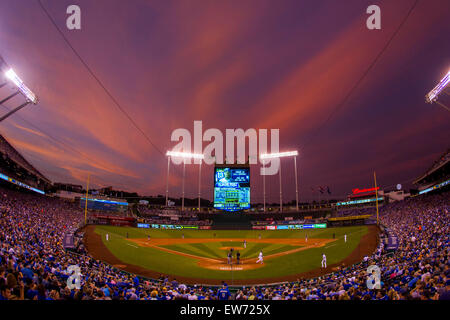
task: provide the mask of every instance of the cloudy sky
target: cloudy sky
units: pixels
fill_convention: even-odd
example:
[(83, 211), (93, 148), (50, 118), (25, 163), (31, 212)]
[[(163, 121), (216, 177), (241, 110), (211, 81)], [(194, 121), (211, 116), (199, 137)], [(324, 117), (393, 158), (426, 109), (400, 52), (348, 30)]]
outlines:
[[(426, 170), (450, 145), (450, 114), (438, 106), (425, 104), (424, 96), (450, 69), (449, 15), (450, 1), (421, 0), (398, 33), (344, 105), (338, 107), (383, 49), (410, 9), (415, 0), (375, 1), (381, 7), (381, 30), (368, 30), (366, 8), (375, 2), (362, 0), (333, 1), (265, 0), (190, 1), (40, 0), (73, 47), (106, 88), (149, 139), (145, 138), (119, 109), (69, 47), (36, 0), (2, 0), (0, 4), (0, 54), (38, 96), (41, 103), (26, 108), (0, 124), (0, 133), (51, 181), (85, 184), (88, 172), (92, 174), (91, 181), (96, 187), (109, 186), (148, 195), (165, 194), (167, 160), (163, 154), (176, 144), (169, 139), (173, 130), (183, 127), (193, 132), (193, 120), (202, 120), (204, 128), (280, 129), (280, 150), (298, 149), (300, 200), (309, 200), (315, 197), (310, 187), (329, 186), (334, 197), (346, 196), (353, 188), (370, 187), (373, 183), (373, 171), (377, 171), (378, 183), (386, 189), (400, 183), (406, 185)], [(295, 199), (293, 159), (285, 159), (282, 163), (284, 200)], [(72, 3), (81, 7), (81, 30), (68, 30), (66, 9)], [(213, 186), (213, 166), (202, 166), (202, 194), (212, 200)], [(198, 165), (187, 166), (187, 197), (195, 197), (197, 193)], [(262, 178), (256, 165), (252, 167), (252, 201), (262, 201)], [(180, 195), (181, 166), (171, 166), (170, 195)], [(278, 175), (266, 179), (270, 201), (278, 201)], [(0, 108), (1, 113), (20, 102), (18, 97)], [(10, 88), (2, 88), (0, 96), (5, 96)]]

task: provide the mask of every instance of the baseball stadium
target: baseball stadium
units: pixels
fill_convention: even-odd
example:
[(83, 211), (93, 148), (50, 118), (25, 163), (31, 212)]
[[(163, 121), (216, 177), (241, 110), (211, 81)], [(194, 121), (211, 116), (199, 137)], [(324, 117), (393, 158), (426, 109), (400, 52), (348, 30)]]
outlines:
[[(37, 0), (33, 9), (13, 0), (0, 3), (0, 215), (0, 300), (78, 301), (87, 300), (250, 300), (450, 300), (450, 200), (449, 97), (450, 93), (449, 44), (441, 40), (448, 36), (448, 3), (437, 11), (438, 2), (400, 1), (381, 5), (382, 12), (388, 12), (380, 30), (368, 29), (366, 5), (360, 1), (331, 22), (324, 18), (342, 10), (334, 1), (322, 6), (286, 0), (283, 10), (273, 2), (262, 1), (258, 10), (247, 0), (234, 5), (227, 3), (190, 4), (185, 2), (112, 1), (106, 13), (99, 2), (87, 1), (68, 7), (63, 2)], [(18, 16), (34, 22), (17, 23)]]

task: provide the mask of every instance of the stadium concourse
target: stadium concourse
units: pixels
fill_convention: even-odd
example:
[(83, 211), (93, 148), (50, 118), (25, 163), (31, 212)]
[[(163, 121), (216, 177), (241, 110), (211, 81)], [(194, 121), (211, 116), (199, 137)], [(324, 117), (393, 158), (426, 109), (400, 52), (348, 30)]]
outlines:
[[(450, 299), (449, 240), (449, 191), (421, 195), (385, 205), (381, 210), (380, 222), (398, 237), (398, 247), (395, 254), (386, 252), (382, 242), (374, 253), (357, 264), (320, 277), (272, 286), (242, 287), (232, 294), (218, 295), (219, 290), (226, 292), (223, 288), (186, 285), (164, 276), (159, 279), (147, 279), (121, 271), (107, 264), (90, 257), (83, 245), (82, 229), (78, 229), (83, 221), (83, 213), (75, 203), (24, 191), (19, 191), (0, 187), (0, 300), (163, 300), (215, 300), (219, 299), (250, 300), (444, 300)], [(371, 290), (367, 288), (367, 266), (377, 264), (381, 270), (381, 289)], [(77, 264), (81, 269), (81, 289), (71, 289), (66, 286), (68, 266)], [(76, 231), (75, 252), (66, 251), (62, 245), (64, 234)]]

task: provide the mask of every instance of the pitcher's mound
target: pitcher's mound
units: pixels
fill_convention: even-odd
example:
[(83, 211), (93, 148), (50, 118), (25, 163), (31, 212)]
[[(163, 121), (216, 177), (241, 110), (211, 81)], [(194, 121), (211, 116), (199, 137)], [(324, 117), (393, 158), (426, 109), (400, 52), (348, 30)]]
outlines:
[(219, 249), (228, 251), (232, 248), (235, 250), (244, 250), (244, 248), (242, 247), (222, 247)]
[(205, 261), (199, 261), (198, 264), (200, 267), (213, 270), (228, 271), (239, 271), (250, 270), (262, 267), (265, 264), (248, 263), (238, 264), (234, 264), (230, 265), (225, 262), (223, 263), (216, 263)]

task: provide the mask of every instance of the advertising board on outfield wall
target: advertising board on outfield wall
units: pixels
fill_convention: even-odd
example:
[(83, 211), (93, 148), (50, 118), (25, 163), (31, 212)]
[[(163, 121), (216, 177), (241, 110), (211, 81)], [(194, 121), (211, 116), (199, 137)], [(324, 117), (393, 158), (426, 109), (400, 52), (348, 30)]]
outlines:
[(299, 224), (293, 225), (295, 224), (289, 225), (277, 225), (257, 226), (253, 226), (252, 229), (259, 230), (291, 230), (312, 229), (327, 228), (326, 222), (321, 224)]
[(378, 199), (376, 198), (365, 199), (359, 200), (348, 201), (344, 202), (340, 202), (336, 203), (336, 206), (350, 205), (366, 203), (370, 202), (374, 202), (378, 200), (378, 201), (382, 201), (384, 200), (383, 197), (378, 197)]
[(156, 224), (152, 224), (138, 223), (137, 226), (139, 228), (143, 228), (162, 229), (170, 229), (174, 230), (187, 229), (199, 229), (199, 226), (195, 225), (176, 225)]

